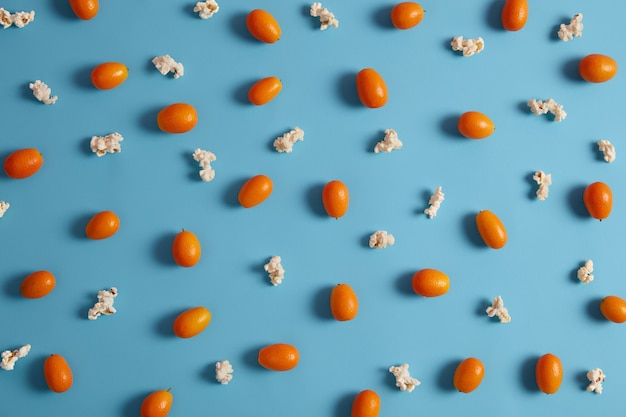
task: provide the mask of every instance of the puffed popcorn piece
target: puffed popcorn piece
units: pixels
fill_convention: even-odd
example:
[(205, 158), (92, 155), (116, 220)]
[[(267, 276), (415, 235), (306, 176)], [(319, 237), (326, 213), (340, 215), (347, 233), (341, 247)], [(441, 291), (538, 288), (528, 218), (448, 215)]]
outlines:
[(392, 129), (385, 129), (385, 136), (383, 140), (377, 143), (374, 148), (374, 152), (377, 153), (383, 152), (388, 153), (393, 150), (397, 150), (402, 148), (403, 144), (398, 137), (396, 131)]
[(386, 232), (387, 231), (379, 230), (370, 235), (369, 242), (369, 247), (375, 249), (382, 249), (388, 247), (386, 246), (391, 246), (395, 243), (395, 239), (393, 235)]
[(233, 368), (228, 360), (224, 360), (216, 363), (215, 368), (216, 366), (216, 380), (224, 385), (228, 384), (232, 379)]
[(103, 290), (99, 291), (97, 295), (98, 301), (90, 310), (89, 308), (88, 317), (89, 320), (95, 320), (101, 315), (110, 315), (116, 313), (116, 309), (113, 307), (114, 301), (118, 294), (117, 288), (113, 287), (109, 290)]
[(420, 385), (421, 383), (420, 381), (410, 375), (408, 370), (409, 366), (408, 364), (403, 364), (399, 366), (391, 366), (388, 371), (395, 376), (396, 380), (396, 386), (400, 388), (401, 391), (405, 391), (412, 392), (414, 388)]
[(10, 203), (0, 200), (0, 217), (1, 219), (10, 207)]
[(551, 174), (546, 174), (542, 171), (536, 171), (533, 176), (533, 179), (537, 184), (539, 186), (536, 192), (537, 198), (542, 201), (548, 198), (549, 192), (549, 187), (552, 183), (551, 178)]
[(282, 260), (280, 256), (272, 256), (267, 264), (264, 265), (265, 272), (268, 272), (271, 283), (276, 286), (282, 283), (284, 276), (285, 271), (281, 264), (281, 260)]
[(51, 96), (51, 90), (48, 85), (37, 79), (34, 83), (30, 83), (29, 87), (32, 91), (35, 98), (39, 101), (47, 105), (53, 104), (58, 100), (58, 96)]
[(606, 374), (599, 368), (595, 368), (587, 372), (586, 376), (590, 382), (588, 386), (587, 386), (585, 391), (594, 392), (598, 394), (602, 394), (603, 389), (603, 385), (602, 385), (606, 378)]
[(33, 21), (35, 17), (35, 11), (33, 10), (29, 12), (23, 11), (12, 13), (3, 8), (0, 8), (0, 25), (2, 25), (4, 29), (6, 29), (14, 24), (18, 28), (22, 28)]
[(493, 299), (491, 306), (486, 309), (486, 312), (489, 317), (498, 317), (501, 323), (509, 323), (511, 320), (511, 318), (506, 307), (504, 306), (504, 302), (501, 296), (498, 296)]
[(463, 36), (457, 36), (452, 39), (451, 44), (453, 51), (462, 51), (463, 56), (467, 57), (479, 53), (484, 49), (485, 45), (484, 40), (480, 37), (473, 39), (464, 39)]
[(554, 115), (554, 121), (559, 122), (563, 120), (567, 117), (567, 113), (564, 111), (563, 106), (559, 104), (551, 98), (545, 101), (533, 99), (529, 100), (527, 103), (532, 113), (536, 115), (543, 115), (548, 113), (548, 112)]
[(276, 138), (273, 143), (273, 145), (276, 151), (282, 153), (292, 153), (294, 144), (298, 141), (303, 141), (304, 137), (304, 132), (300, 127), (296, 127), (290, 131), (285, 133), (280, 137)]
[(162, 56), (158, 56), (152, 59), (152, 62), (157, 70), (163, 75), (167, 75), (168, 73), (172, 73), (175, 79), (182, 77), (184, 74), (184, 67), (182, 63), (177, 62), (170, 56), (167, 54)]
[(197, 2), (193, 10), (194, 12), (198, 13), (201, 19), (208, 19), (212, 17), (216, 13), (219, 11), (219, 7), (218, 3), (214, 0), (209, 0), (205, 1), (201, 1)]
[(325, 30), (329, 27), (338, 28), (339, 22), (335, 17), (333, 13), (326, 8), (322, 7), (321, 2), (315, 2), (311, 4), (310, 11), (310, 15), (313, 17), (320, 17), (320, 30)]
[(429, 219), (435, 217), (437, 214), (441, 204), (444, 200), (445, 195), (442, 191), (442, 187), (440, 185), (435, 191), (428, 201), (429, 207), (424, 210), (424, 213), (428, 215)]
[(15, 364), (18, 360), (28, 355), (31, 348), (31, 344), (27, 344), (16, 350), (6, 350), (1, 353), (0, 358), (1, 356), (0, 368), (9, 371), (14, 370)]
[(104, 136), (94, 136), (91, 138), (90, 145), (91, 150), (99, 157), (101, 157), (108, 153), (117, 153), (121, 152), (121, 146), (120, 142), (123, 141), (123, 137), (119, 132), (115, 132)]
[(210, 163), (216, 160), (216, 155), (209, 151), (198, 148), (194, 151), (193, 155), (193, 159), (198, 162), (201, 169), (199, 172), (199, 175), (204, 182), (209, 182), (213, 180), (215, 176), (215, 172)]
[(616, 157), (616, 153), (614, 145), (608, 140), (601, 140), (597, 142), (597, 144), (599, 149), (603, 154), (603, 159), (608, 163), (610, 163), (614, 161)]
[(558, 36), (562, 41), (567, 42), (571, 40), (575, 37), (582, 37), (583, 23), (582, 24), (583, 16), (582, 12), (574, 15), (569, 24), (561, 24), (557, 33)]
[(594, 265), (592, 260), (587, 260), (577, 271), (577, 278), (584, 284), (588, 284), (594, 280), (594, 275), (592, 274), (594, 270)]

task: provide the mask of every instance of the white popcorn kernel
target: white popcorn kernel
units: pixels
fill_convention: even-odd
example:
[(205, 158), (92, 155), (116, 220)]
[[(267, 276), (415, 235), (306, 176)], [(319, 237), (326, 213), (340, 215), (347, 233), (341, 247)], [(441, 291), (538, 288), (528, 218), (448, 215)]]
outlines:
[(6, 212), (10, 207), (10, 204), (7, 202), (0, 200), (0, 218), (2, 218)]
[(537, 198), (542, 201), (548, 198), (549, 192), (549, 187), (552, 183), (551, 174), (546, 174), (542, 171), (536, 171), (533, 176), (533, 179), (537, 184), (539, 186), (536, 192)]
[(322, 7), (321, 2), (315, 2), (311, 4), (310, 11), (310, 15), (313, 17), (320, 17), (320, 30), (324, 30), (329, 27), (338, 28), (339, 22), (335, 17), (333, 13), (326, 8)]
[(575, 37), (582, 37), (583, 23), (582, 24), (583, 17), (583, 13), (579, 13), (574, 15), (569, 24), (561, 24), (557, 33), (558, 37), (563, 41), (566, 42), (573, 39)]
[(296, 127), (290, 131), (285, 133), (280, 137), (276, 138), (273, 143), (273, 145), (277, 152), (284, 153), (282, 152), (291, 153), (294, 145), (297, 141), (303, 141), (304, 137), (304, 132), (300, 127)]
[(473, 39), (463, 39), (463, 36), (458, 36), (453, 38), (451, 42), (451, 46), (454, 51), (462, 51), (463, 56), (467, 57), (478, 53), (483, 50), (485, 45), (484, 40), (480, 37)]
[(597, 142), (597, 143), (599, 150), (603, 153), (603, 157), (606, 162), (610, 163), (614, 161), (616, 157), (616, 153), (614, 145), (608, 140), (601, 140)]
[(215, 176), (215, 172), (210, 163), (216, 160), (216, 155), (209, 151), (198, 148), (193, 152), (193, 159), (198, 162), (201, 169), (199, 172), (201, 179), (205, 182), (209, 182), (213, 180)]
[(395, 239), (393, 235), (386, 232), (387, 231), (379, 230), (370, 235), (369, 242), (369, 247), (376, 249), (381, 249), (394, 245)]
[(200, 19), (208, 19), (212, 17), (212, 16), (219, 11), (219, 7), (218, 3), (214, 0), (209, 0), (205, 1), (200, 1), (195, 4), (193, 11), (199, 14)]
[(428, 201), (429, 207), (424, 210), (424, 213), (428, 215), (429, 218), (432, 218), (436, 216), (441, 204), (444, 200), (444, 194), (440, 185), (435, 191)]
[(374, 152), (377, 153), (383, 152), (388, 153), (393, 150), (397, 150), (402, 148), (403, 144), (398, 137), (396, 132), (392, 129), (385, 129), (385, 136), (382, 141), (377, 143), (374, 148)]
[(29, 87), (33, 92), (34, 97), (39, 101), (47, 105), (49, 104), (53, 104), (57, 101), (58, 97), (56, 96), (51, 96), (51, 90), (48, 85), (37, 79), (34, 83), (30, 83)]
[(228, 360), (224, 360), (216, 363), (215, 367), (216, 369), (216, 380), (222, 384), (227, 385), (232, 379), (233, 368)]
[(91, 149), (99, 158), (108, 153), (117, 153), (121, 152), (121, 146), (120, 142), (123, 141), (123, 136), (117, 132), (116, 132), (103, 136), (94, 136), (91, 138), (90, 145)]
[(559, 104), (551, 98), (545, 101), (533, 99), (529, 100), (527, 103), (532, 113), (536, 115), (543, 115), (549, 112), (554, 115), (554, 121), (559, 122), (563, 120), (567, 117), (567, 113), (564, 111), (563, 106)]
[(493, 299), (491, 306), (486, 309), (486, 312), (489, 317), (497, 316), (501, 323), (509, 323), (511, 320), (511, 318), (506, 307), (504, 306), (504, 302), (501, 296), (498, 296)]
[(11, 13), (4, 8), (0, 8), (0, 24), (5, 29), (13, 25), (14, 25), (18, 28), (22, 28), (34, 20), (35, 16), (35, 12), (33, 11), (28, 12), (24, 11), (17, 12), (15, 13)]
[(408, 364), (403, 364), (399, 366), (391, 366), (388, 371), (395, 376), (396, 380), (396, 386), (400, 388), (401, 391), (405, 391), (412, 392), (414, 388), (420, 385), (421, 383), (420, 381), (410, 375), (408, 370), (409, 366)]
[(603, 385), (602, 385), (606, 378), (606, 374), (599, 368), (595, 368), (587, 372), (587, 378), (590, 382), (585, 391), (594, 392), (598, 394), (602, 394), (603, 389)]
[(594, 275), (592, 274), (594, 270), (594, 265), (592, 260), (587, 260), (577, 271), (577, 278), (584, 284), (588, 284), (594, 280)]
[(152, 59), (152, 62), (157, 70), (163, 75), (166, 75), (171, 72), (176, 80), (184, 75), (184, 67), (182, 63), (177, 62), (170, 56), (167, 54), (162, 56), (158, 56)]
[(0, 364), (0, 368), (9, 371), (14, 370), (15, 364), (20, 358), (27, 356), (31, 348), (31, 344), (27, 344), (16, 350), (6, 350), (2, 352), (0, 356), (1, 360)]
[(106, 315), (110, 315), (116, 313), (116, 309), (113, 307), (114, 301), (118, 294), (117, 288), (113, 287), (109, 290), (102, 290), (98, 292), (97, 296), (98, 302), (89, 310), (88, 315), (88, 320), (95, 320), (102, 314)]
[(271, 283), (276, 286), (282, 283), (284, 276), (285, 271), (281, 264), (281, 260), (282, 260), (280, 256), (272, 256), (267, 264), (264, 265), (265, 272), (268, 272)]

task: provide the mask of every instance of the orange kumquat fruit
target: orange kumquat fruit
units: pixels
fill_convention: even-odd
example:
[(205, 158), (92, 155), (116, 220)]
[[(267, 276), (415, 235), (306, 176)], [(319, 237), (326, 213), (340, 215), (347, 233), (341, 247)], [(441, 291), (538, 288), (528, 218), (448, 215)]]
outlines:
[(483, 139), (491, 135), (495, 131), (495, 126), (493, 122), (489, 117), (482, 113), (477, 111), (469, 111), (462, 114), (459, 118), (457, 124), (458, 131), (466, 138), (475, 139)]
[(70, 7), (77, 17), (83, 20), (90, 20), (96, 16), (99, 10), (99, 4), (98, 0), (69, 0)]
[(34, 175), (43, 166), (43, 156), (36, 148), (25, 148), (13, 152), (7, 156), (4, 162), (4, 169), (7, 176), (14, 179), (23, 179)]
[(173, 331), (176, 336), (180, 338), (190, 338), (202, 333), (212, 320), (212, 315), (208, 309), (199, 305), (198, 307), (191, 308), (179, 314), (174, 321), (173, 326)]
[(168, 390), (156, 390), (147, 395), (142, 402), (140, 409), (140, 417), (166, 417), (171, 409), (173, 398), (169, 388)]
[(175, 103), (162, 108), (157, 115), (157, 125), (163, 132), (175, 134), (185, 133), (193, 129), (196, 125), (198, 121), (198, 115), (196, 110), (192, 105), (185, 103)]
[(296, 367), (299, 361), (299, 351), (295, 346), (283, 343), (278, 343), (269, 345), (268, 345), (260, 349), (258, 353), (258, 363), (264, 368), (275, 371), (287, 371)]
[(423, 19), (424, 15), (424, 11), (421, 5), (415, 2), (407, 1), (396, 4), (391, 10), (390, 16), (393, 26), (398, 29), (404, 30), (412, 28), (418, 25)]
[(263, 174), (259, 174), (247, 180), (241, 188), (238, 194), (238, 199), (241, 205), (245, 208), (250, 208), (260, 204), (266, 200), (270, 195), (273, 189), (273, 183), (271, 179)]
[(613, 198), (611, 188), (606, 184), (602, 182), (595, 182), (587, 186), (583, 194), (583, 201), (586, 208), (591, 217), (600, 220), (608, 218), (611, 212), (613, 203)]
[(601, 312), (606, 319), (615, 323), (622, 323), (626, 322), (626, 300), (616, 296), (611, 295), (606, 297), (601, 300), (600, 304), (600, 308)]
[(281, 30), (280, 26), (274, 17), (267, 11), (260, 9), (255, 9), (248, 13), (246, 20), (246, 26), (251, 35), (258, 40), (269, 44), (274, 43), (280, 39), (281, 34)]
[(578, 70), (581, 77), (586, 81), (593, 83), (602, 83), (611, 79), (616, 75), (618, 68), (616, 61), (611, 57), (601, 54), (590, 54), (581, 59), (578, 66)]
[(85, 229), (85, 233), (88, 238), (94, 240), (100, 240), (108, 238), (114, 235), (118, 231), (120, 224), (120, 219), (113, 211), (104, 210), (94, 215), (87, 224)]
[(325, 185), (322, 191), (322, 202), (325, 210), (329, 216), (337, 219), (345, 215), (349, 206), (349, 194), (347, 186), (342, 181), (336, 180), (332, 180)]
[(174, 260), (179, 266), (186, 267), (192, 267), (197, 264), (201, 256), (201, 245), (197, 237), (192, 231), (182, 230), (181, 232), (177, 233), (172, 243), (172, 255)]
[(528, 18), (528, 4), (527, 0), (505, 0), (501, 15), (501, 21), (504, 28), (508, 31), (520, 31), (525, 25)]
[(282, 90), (282, 83), (280, 79), (274, 76), (270, 76), (259, 80), (252, 85), (248, 91), (248, 98), (251, 104), (259, 106), (266, 104), (275, 98)]
[(557, 356), (550, 353), (547, 353), (539, 358), (536, 365), (536, 382), (540, 390), (541, 391), (547, 394), (553, 394), (557, 392), (562, 382), (563, 374), (562, 364), (560, 360)]
[(501, 220), (492, 212), (488, 210), (481, 210), (476, 216), (476, 223), (479, 234), (487, 246), (493, 249), (499, 249), (505, 246), (508, 239), (508, 234)]
[(351, 417), (377, 417), (380, 411), (381, 403), (379, 395), (374, 390), (363, 390), (357, 394), (353, 400), (351, 411)]
[(473, 391), (478, 388), (483, 379), (485, 370), (484, 365), (479, 359), (471, 357), (465, 359), (458, 364), (453, 377), (453, 386), (459, 391), (463, 393), (468, 393)]
[(115, 62), (105, 62), (94, 67), (90, 75), (91, 82), (95, 88), (102, 90), (108, 90), (119, 86), (128, 78), (128, 68), (123, 63)]
[(412, 288), (416, 294), (426, 297), (435, 297), (443, 295), (449, 291), (450, 283), (449, 277), (444, 273), (438, 270), (429, 268), (425, 268), (414, 273), (412, 280)]
[(356, 76), (356, 87), (358, 96), (363, 105), (369, 108), (378, 108), (382, 107), (387, 103), (388, 97), (388, 90), (385, 82), (381, 75), (378, 72), (371, 68), (365, 68), (358, 72)]
[(58, 354), (49, 355), (44, 362), (44, 378), (49, 388), (56, 393), (61, 393), (67, 391), (72, 386), (73, 380), (73, 375), (70, 367), (64, 357)]
[(331, 312), (334, 318), (339, 321), (348, 321), (354, 319), (358, 312), (358, 299), (356, 294), (352, 288), (347, 284), (344, 283), (336, 285), (331, 291), (330, 300), (330, 306)]
[(56, 287), (56, 281), (54, 276), (50, 271), (40, 270), (32, 273), (25, 277), (20, 286), (20, 292), (23, 297), (32, 299), (46, 296)]

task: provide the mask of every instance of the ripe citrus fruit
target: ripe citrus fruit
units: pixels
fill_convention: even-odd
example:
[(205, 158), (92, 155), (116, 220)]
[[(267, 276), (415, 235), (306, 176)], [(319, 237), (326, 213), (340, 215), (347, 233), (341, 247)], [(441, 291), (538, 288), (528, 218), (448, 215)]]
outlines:
[(273, 183), (271, 179), (263, 174), (259, 174), (247, 180), (241, 188), (238, 194), (238, 199), (241, 205), (245, 208), (250, 208), (262, 203), (269, 197), (273, 189)]
[(363, 390), (357, 394), (353, 400), (351, 411), (351, 417), (376, 417), (379, 415), (381, 403), (379, 395), (374, 390)]
[(583, 200), (586, 208), (591, 217), (600, 220), (606, 219), (611, 213), (613, 202), (612, 190), (608, 185), (602, 182), (595, 182), (587, 186), (583, 194)]
[(267, 11), (260, 9), (255, 9), (248, 13), (246, 20), (246, 26), (252, 36), (258, 40), (269, 44), (274, 43), (280, 39), (281, 34), (281, 30), (280, 26), (274, 17)]
[(106, 90), (112, 89), (122, 84), (128, 78), (128, 69), (124, 64), (117, 62), (105, 62), (94, 67), (91, 73), (90, 78), (92, 83), (97, 89)]
[(279, 94), (282, 89), (282, 84), (281, 80), (274, 76), (270, 76), (259, 80), (251, 86), (248, 92), (248, 98), (251, 103), (258, 106), (266, 104), (275, 98)]
[(4, 162), (4, 169), (7, 176), (16, 179), (23, 179), (32, 176), (40, 169), (43, 164), (43, 158), (40, 152), (34, 148), (25, 148), (13, 152), (7, 156)]
[(479, 386), (483, 379), (484, 375), (484, 364), (477, 358), (470, 357), (465, 359), (459, 363), (454, 373), (453, 382), (454, 387), (461, 392), (466, 393), (472, 392)]
[(54, 289), (56, 282), (54, 275), (48, 271), (43, 270), (34, 272), (25, 277), (20, 286), (20, 292), (23, 297), (32, 299), (46, 296)]
[(412, 28), (418, 25), (422, 20), (424, 16), (424, 11), (421, 5), (414, 2), (407, 1), (396, 4), (391, 10), (390, 16), (393, 26), (398, 29), (404, 30)]
[(172, 253), (174, 261), (180, 266), (185, 267), (191, 267), (197, 264), (201, 256), (201, 246), (197, 237), (192, 231), (183, 230), (175, 236), (172, 245)]
[(99, 240), (108, 238), (114, 235), (118, 231), (120, 224), (120, 219), (114, 212), (106, 210), (94, 215), (87, 224), (85, 229), (85, 233), (88, 238), (94, 240)]
[(479, 234), (487, 246), (494, 249), (499, 249), (505, 246), (508, 239), (508, 234), (502, 222), (495, 214), (488, 210), (481, 210), (476, 217), (476, 223)]
[(356, 294), (352, 288), (347, 284), (343, 283), (337, 285), (331, 290), (330, 303), (331, 312), (334, 318), (339, 321), (346, 321), (354, 319), (358, 312), (358, 299)]
[(527, 0), (505, 0), (501, 16), (501, 21), (504, 28), (508, 31), (517, 31), (522, 29), (526, 24), (528, 17), (528, 4)]
[(157, 115), (157, 125), (163, 132), (175, 134), (185, 133), (193, 129), (196, 125), (198, 121), (198, 115), (196, 110), (192, 105), (185, 103), (175, 103), (162, 108)]
[(154, 391), (146, 396), (141, 404), (140, 413), (140, 417), (166, 417), (171, 409), (173, 398), (169, 388), (168, 390), (160, 390)]
[(611, 79), (616, 75), (618, 68), (616, 61), (612, 58), (608, 56), (600, 54), (591, 54), (582, 58), (579, 63), (578, 70), (581, 77), (585, 80), (592, 83), (600, 83), (605, 82)]
[(600, 308), (601, 312), (606, 319), (613, 322), (618, 323), (622, 323), (626, 322), (626, 301), (620, 297), (611, 295), (611, 296), (604, 297), (600, 303)]
[(201, 333), (209, 324), (213, 316), (207, 308), (200, 306), (198, 307), (191, 308), (179, 314), (176, 318), (173, 324), (173, 333), (180, 338), (191, 338)]
[(539, 358), (536, 365), (536, 381), (538, 386), (541, 391), (547, 394), (553, 394), (557, 392), (562, 382), (563, 374), (562, 364), (560, 360), (557, 356), (550, 353), (547, 353)]
[(258, 353), (258, 363), (265, 368), (274, 371), (287, 371), (296, 367), (299, 361), (299, 351), (295, 346), (283, 343), (278, 343), (269, 345), (268, 345), (260, 349)]
[(383, 78), (378, 72), (371, 68), (365, 68), (358, 72), (356, 76), (356, 87), (358, 96), (363, 105), (369, 108), (379, 108), (384, 106), (388, 99), (388, 92), (386, 84)]
[(440, 296), (448, 292), (450, 285), (449, 277), (444, 273), (435, 269), (427, 268), (415, 272), (412, 278), (412, 288), (416, 294), (426, 297), (433, 297)]
[(329, 216), (337, 219), (345, 215), (348, 209), (349, 203), (349, 194), (347, 186), (342, 181), (336, 180), (332, 180), (325, 185), (322, 191), (322, 202), (325, 210)]
[(459, 118), (457, 124), (458, 131), (466, 138), (475, 139), (483, 139), (489, 136), (494, 132), (495, 128), (493, 121), (489, 117), (482, 113), (477, 111), (469, 111), (462, 114)]
[(99, 10), (99, 4), (98, 0), (69, 0), (70, 7), (77, 17), (83, 20), (89, 20), (95, 17)]
[(44, 362), (44, 377), (47, 384), (50, 389), (55, 392), (60, 393), (67, 391), (72, 386), (73, 380), (72, 372), (66, 360), (60, 354), (53, 354), (48, 356)]

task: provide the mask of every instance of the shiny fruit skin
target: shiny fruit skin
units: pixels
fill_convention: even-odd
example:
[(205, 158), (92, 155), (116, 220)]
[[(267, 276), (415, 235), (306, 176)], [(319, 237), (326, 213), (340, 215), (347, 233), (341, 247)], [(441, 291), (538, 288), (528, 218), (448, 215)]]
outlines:
[(492, 249), (499, 249), (505, 246), (508, 239), (508, 234), (501, 220), (492, 212), (488, 210), (481, 210), (476, 216), (476, 223), (478, 231), (485, 244)]
[(330, 301), (330, 307), (333, 317), (338, 321), (348, 321), (354, 319), (358, 312), (358, 299), (356, 294), (352, 288), (347, 284), (343, 283), (337, 285), (331, 290)]
[(280, 39), (281, 34), (281, 30), (280, 26), (274, 17), (267, 11), (260, 9), (250, 11), (246, 18), (246, 26), (252, 36), (258, 40), (270, 44), (274, 43)]
[(48, 356), (44, 362), (44, 375), (46, 383), (51, 390), (57, 393), (61, 393), (67, 391), (72, 386), (73, 380), (73, 374), (66, 360), (60, 354), (53, 354)]
[(347, 186), (342, 181), (336, 180), (332, 180), (325, 185), (322, 191), (322, 202), (325, 210), (329, 216), (337, 219), (345, 215), (349, 206), (349, 192)]
[(579, 63), (578, 70), (581, 77), (586, 81), (593, 83), (600, 83), (605, 82), (611, 79), (616, 75), (618, 68), (616, 61), (612, 58), (608, 56), (600, 54), (591, 54), (582, 58)]
[(466, 138), (475, 139), (483, 139), (489, 136), (494, 132), (495, 128), (493, 121), (489, 117), (482, 113), (477, 111), (469, 111), (462, 114), (459, 118), (457, 124), (458, 131)]
[(251, 86), (248, 92), (248, 98), (251, 104), (259, 106), (266, 104), (275, 98), (282, 90), (282, 84), (281, 80), (274, 76), (270, 76), (259, 80)]
[(615, 323), (622, 323), (626, 322), (626, 300), (623, 299), (617, 296), (606, 296), (600, 303), (600, 308), (601, 312), (606, 319)]
[(287, 371), (296, 367), (299, 361), (299, 351), (295, 346), (283, 343), (278, 343), (276, 344), (268, 345), (260, 349), (258, 355), (258, 363), (264, 368), (275, 371)]
[(23, 179), (33, 175), (43, 166), (43, 157), (37, 149), (33, 148), (24, 148), (13, 152), (7, 156), (4, 162), (4, 169), (7, 176), (14, 179)]
[(600, 220), (606, 219), (611, 213), (613, 202), (612, 192), (610, 187), (606, 184), (602, 182), (595, 182), (587, 186), (583, 194), (583, 200), (586, 208), (591, 217)]
[(119, 86), (128, 78), (128, 68), (123, 63), (115, 62), (105, 62), (94, 67), (90, 76), (91, 81), (94, 87), (101, 90), (108, 90)]
[(166, 417), (171, 409), (173, 397), (169, 389), (167, 390), (160, 390), (154, 391), (145, 397), (141, 405), (140, 412), (140, 417)]
[(32, 299), (44, 297), (50, 293), (54, 288), (56, 284), (56, 280), (53, 274), (49, 271), (41, 270), (32, 273), (25, 277), (20, 286), (20, 292), (23, 297)]
[(536, 382), (540, 390), (541, 391), (547, 394), (553, 394), (557, 392), (562, 382), (563, 374), (562, 364), (560, 360), (557, 356), (550, 353), (547, 353), (539, 358), (536, 365)]
[(412, 280), (412, 288), (416, 294), (426, 297), (435, 297), (443, 295), (449, 291), (450, 283), (449, 277), (444, 272), (429, 268), (425, 268), (414, 273)]
[(99, 4), (98, 0), (69, 0), (70, 7), (77, 17), (83, 20), (90, 20), (96, 16), (99, 10)]
[(113, 211), (104, 210), (94, 215), (87, 224), (85, 229), (85, 233), (88, 238), (94, 240), (100, 240), (108, 238), (114, 235), (118, 231), (120, 224), (120, 219)]
[(379, 395), (374, 390), (363, 390), (356, 395), (353, 401), (351, 409), (351, 417), (376, 417), (379, 415), (381, 403)]
[(356, 86), (358, 97), (363, 105), (369, 108), (378, 108), (382, 107), (387, 103), (388, 97), (388, 91), (385, 81), (379, 73), (373, 69), (369, 68), (365, 68), (358, 72), (356, 76)]
[(250, 208), (260, 204), (266, 200), (270, 195), (273, 189), (273, 183), (271, 179), (265, 175), (259, 174), (247, 180), (240, 189), (238, 196), (239, 204), (245, 208)]
[(198, 121), (198, 115), (196, 109), (191, 105), (187, 103), (175, 103), (162, 108), (157, 115), (157, 125), (163, 132), (175, 134), (185, 133), (193, 129), (196, 125)]
[(453, 386), (459, 391), (463, 393), (468, 393), (473, 391), (478, 388), (484, 377), (484, 364), (477, 358), (470, 357), (465, 359), (458, 364), (453, 377)]
[(501, 17), (501, 21), (504, 28), (508, 31), (520, 31), (525, 25), (528, 18), (528, 4), (527, 0), (505, 0)]
[(418, 25), (422, 20), (424, 16), (424, 11), (421, 5), (417, 3), (408, 1), (396, 4), (392, 9), (390, 15), (391, 21), (394, 27), (398, 29), (404, 30), (412, 28)]
[(201, 256), (201, 245), (197, 237), (192, 231), (183, 230), (176, 234), (172, 243), (172, 255), (176, 264), (183, 267), (192, 267), (197, 264)]
[(174, 321), (173, 326), (173, 331), (176, 336), (180, 338), (190, 338), (198, 335), (208, 326), (213, 316), (207, 308), (200, 306), (198, 307), (191, 308), (179, 314)]

